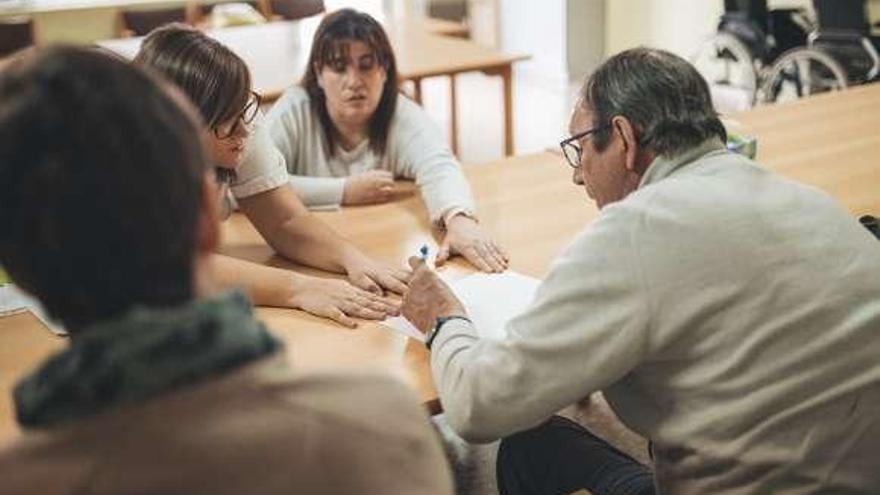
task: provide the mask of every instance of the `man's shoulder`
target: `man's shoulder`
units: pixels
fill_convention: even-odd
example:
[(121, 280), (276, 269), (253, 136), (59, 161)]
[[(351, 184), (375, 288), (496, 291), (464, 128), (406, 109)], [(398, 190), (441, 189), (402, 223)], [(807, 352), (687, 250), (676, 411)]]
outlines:
[[(279, 396), (297, 403), (308, 404), (312, 407), (333, 407), (339, 404), (347, 404), (353, 401), (371, 397), (404, 401), (408, 403), (416, 403), (415, 395), (409, 386), (386, 374), (378, 372), (320, 372), (312, 373), (308, 372), (268, 381), (267, 385)], [(298, 402), (299, 396), (305, 399)]]
[[(252, 478), (261, 472), (274, 471), (305, 480), (329, 476), (334, 461), (341, 470), (366, 463), (366, 459), (400, 459), (413, 448), (434, 451), (428, 420), (408, 386), (388, 376), (368, 373), (320, 373), (296, 375), (273, 359), (266, 359), (218, 378), (47, 432), (29, 433), (0, 453), (0, 475), (10, 486), (24, 487), (11, 493), (61, 492), (65, 490), (41, 490), (47, 482), (43, 477), (66, 480), (70, 487), (98, 473), (104, 479), (116, 479), (135, 470), (143, 470), (150, 479), (146, 483), (158, 485), (165, 473), (186, 467), (189, 474), (175, 486), (205, 487), (212, 477), (235, 483), (239, 478), (227, 470), (232, 464)], [(236, 493), (224, 489), (217, 493)]]
[[(287, 366), (282, 356), (262, 360), (203, 386), (202, 390), (193, 390), (191, 399), (182, 394), (183, 403), (189, 400), (204, 400), (211, 409), (253, 411), (259, 409), (270, 415), (300, 416), (328, 424), (328, 430), (362, 425), (372, 429), (398, 424), (411, 420), (421, 423), (425, 416), (411, 387), (386, 373), (343, 371), (296, 372)], [(169, 406), (175, 407), (174, 398), (168, 397)]]
[(755, 210), (779, 209), (779, 203), (792, 199), (819, 207), (833, 206), (834, 202), (828, 194), (816, 188), (782, 175), (773, 170), (743, 156), (733, 153), (717, 153), (697, 160), (663, 179), (639, 189), (626, 200), (630, 206), (658, 218), (670, 214), (665, 208), (674, 209), (677, 214), (700, 218), (721, 213), (749, 212)]
[[(349, 436), (357, 436), (385, 442), (390, 445), (396, 439), (420, 437), (424, 433), (427, 423), (426, 414), (411, 387), (396, 378), (382, 372), (344, 371), (296, 372), (272, 360), (264, 360), (240, 371), (234, 376), (205, 385), (204, 390), (192, 392), (194, 401), (197, 393), (203, 396), (203, 408), (215, 412), (200, 418), (197, 412), (192, 421), (216, 421), (218, 425), (237, 421), (236, 416), (243, 417), (251, 416), (254, 420), (274, 425), (279, 435), (339, 438)], [(186, 413), (188, 400), (184, 393), (180, 404), (174, 404), (171, 397), (168, 402), (171, 409)]]

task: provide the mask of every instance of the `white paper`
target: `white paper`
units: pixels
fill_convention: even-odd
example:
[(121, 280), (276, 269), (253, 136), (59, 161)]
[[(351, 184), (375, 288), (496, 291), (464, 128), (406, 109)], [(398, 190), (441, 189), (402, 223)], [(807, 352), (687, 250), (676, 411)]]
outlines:
[(404, 335), (424, 343), (426, 336), (407, 319), (401, 315), (396, 317), (390, 317), (385, 319), (382, 324)]
[[(450, 283), (450, 287), (463, 304), (479, 335), (483, 338), (501, 340), (505, 338), (505, 326), (512, 318), (524, 311), (531, 302), (540, 281), (536, 279), (509, 270), (499, 274), (480, 273), (471, 275)], [(422, 341), (426, 337), (405, 318), (401, 316), (386, 319), (383, 324), (409, 337)]]
[(27, 310), (29, 306), (28, 298), (20, 291), (10, 284), (3, 285), (0, 285), (0, 316), (8, 316), (22, 312)]
[(53, 322), (47, 315), (38, 301), (16, 287), (12, 284), (0, 285), (0, 317), (9, 316), (20, 313), (25, 311), (29, 311), (43, 323), (51, 332), (57, 335), (67, 335), (67, 333), (60, 324)]

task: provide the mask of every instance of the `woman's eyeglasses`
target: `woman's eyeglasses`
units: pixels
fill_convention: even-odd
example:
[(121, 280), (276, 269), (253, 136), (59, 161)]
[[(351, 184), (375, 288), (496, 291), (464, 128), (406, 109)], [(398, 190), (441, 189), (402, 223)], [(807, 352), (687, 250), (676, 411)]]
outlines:
[(595, 127), (574, 135), (564, 140), (559, 143), (561, 149), (569, 165), (573, 168), (577, 169), (580, 165), (582, 154), (582, 149), (578, 143), (580, 140), (598, 132), (602, 131), (610, 127), (610, 124), (607, 124)]
[(252, 91), (248, 102), (242, 111), (233, 122), (228, 129), (222, 129), (219, 127), (213, 127), (214, 136), (222, 140), (230, 138), (236, 134), (242, 125), (246, 126), (252, 124), (256, 118), (262, 102), (262, 97), (257, 93)]

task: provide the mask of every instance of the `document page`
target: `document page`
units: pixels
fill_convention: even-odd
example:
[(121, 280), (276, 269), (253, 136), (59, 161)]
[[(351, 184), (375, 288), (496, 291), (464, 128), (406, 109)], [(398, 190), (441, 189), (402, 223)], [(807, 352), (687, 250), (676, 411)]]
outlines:
[(38, 301), (19, 289), (14, 284), (0, 284), (0, 318), (20, 313), (25, 311), (29, 311), (35, 316), (53, 333), (57, 335), (66, 335), (67, 333), (61, 325), (51, 320), (45, 312)]
[[(483, 338), (502, 340), (505, 336), (505, 327), (508, 321), (525, 310), (532, 300), (540, 281), (536, 279), (509, 270), (499, 274), (476, 273), (449, 283), (450, 287), (462, 303), (479, 334)], [(383, 324), (403, 334), (423, 342), (426, 337), (405, 318), (401, 316), (386, 319)]]

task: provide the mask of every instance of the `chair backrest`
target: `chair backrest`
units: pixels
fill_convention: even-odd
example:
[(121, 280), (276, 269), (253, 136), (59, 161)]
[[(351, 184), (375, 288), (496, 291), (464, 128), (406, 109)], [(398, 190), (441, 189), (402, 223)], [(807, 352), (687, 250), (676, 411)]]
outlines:
[(746, 16), (749, 20), (753, 21), (763, 28), (767, 27), (769, 12), (767, 0), (725, 0), (725, 13), (729, 14), (738, 13)]
[[(197, 13), (200, 17), (204, 17), (209, 15), (215, 6), (214, 4), (206, 4), (204, 5), (199, 5), (197, 8)], [(263, 12), (262, 6), (259, 4), (262, 2), (254, 1), (247, 1), (243, 2), (239, 2), (249, 5), (257, 11), (266, 16), (266, 12)]]
[(860, 34), (867, 34), (869, 31), (869, 24), (865, 0), (813, 0), (814, 8), (817, 15), (819, 28), (821, 30), (840, 30), (855, 31)]
[(430, 0), (428, 6), (428, 13), (429, 17), (436, 18), (458, 22), (463, 22), (467, 20), (468, 8), (468, 4), (466, 0)]
[[(208, 26), (215, 12), (214, 8), (219, 4), (204, 4), (202, 5), (195, 5), (193, 11), (191, 11), (191, 21), (195, 26), (202, 27)], [(268, 10), (269, 6), (266, 0), (254, 1), (235, 2), (248, 5), (267, 20), (271, 19), (272, 15)]]
[(151, 10), (138, 10), (122, 11), (122, 16), (123, 28), (132, 34), (138, 36), (142, 36), (147, 34), (154, 29), (163, 25), (174, 22), (188, 22), (187, 8), (183, 7), (177, 8), (170, 8)]
[(752, 56), (756, 59), (766, 61), (769, 49), (767, 38), (769, 31), (769, 12), (766, 0), (724, 0), (725, 11), (718, 26), (719, 30), (733, 35), (747, 46)]
[(0, 56), (5, 56), (31, 45), (34, 43), (33, 26), (33, 20), (29, 20), (18, 22), (0, 22)]
[(295, 20), (320, 14), (325, 11), (325, 6), (323, 0), (271, 0), (270, 4), (273, 15), (288, 20)]

